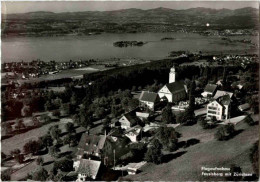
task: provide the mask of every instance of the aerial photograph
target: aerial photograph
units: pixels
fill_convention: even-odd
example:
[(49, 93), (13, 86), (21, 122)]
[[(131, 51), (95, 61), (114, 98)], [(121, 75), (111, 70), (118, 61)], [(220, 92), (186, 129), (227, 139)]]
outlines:
[(195, 1), (1, 1), (1, 181), (200, 181), (259, 181), (259, 1)]

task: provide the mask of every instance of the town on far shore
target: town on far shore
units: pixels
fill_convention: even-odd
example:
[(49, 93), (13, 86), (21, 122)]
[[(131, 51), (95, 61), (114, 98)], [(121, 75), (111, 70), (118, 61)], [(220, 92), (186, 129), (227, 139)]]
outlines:
[[(78, 78), (66, 78), (30, 82), (18, 83), (17, 80), (29, 77), (39, 77), (39, 73), (46, 74), (48, 69), (52, 71), (62, 67), (62, 69), (77, 68), (87, 66), (95, 61), (67, 63), (58, 65), (53, 62), (48, 64), (38, 61), (26, 63), (27, 70), (26, 74), (18, 70), (24, 63), (4, 64), (3, 68), (8, 72), (5, 77), (7, 84), (2, 89), (2, 113), (1, 134), (2, 142), (1, 161), (2, 180), (29, 180), (44, 181), (48, 180), (61, 181), (109, 181), (120, 180), (124, 181), (133, 180), (169, 180), (174, 177), (181, 180), (195, 179), (200, 180), (253, 180), (257, 179), (257, 167), (256, 154), (258, 150), (257, 145), (259, 104), (258, 99), (258, 56), (249, 54), (241, 55), (208, 55), (179, 52), (175, 58), (159, 60), (135, 65), (125, 66), (85, 74)], [(226, 167), (242, 175), (224, 177), (220, 175), (204, 176), (197, 176), (198, 170), (203, 165), (214, 167)], [(30, 71), (29, 66), (39, 68), (41, 72)], [(173, 171), (166, 174), (161, 173), (166, 167)], [(239, 160), (242, 165), (246, 162), (251, 165), (241, 166), (234, 160)], [(245, 151), (249, 151), (242, 158), (238, 157)], [(189, 174), (179, 175), (186, 169)], [(243, 176), (243, 172), (253, 174), (248, 176)], [(189, 163), (195, 162), (198, 168)]]

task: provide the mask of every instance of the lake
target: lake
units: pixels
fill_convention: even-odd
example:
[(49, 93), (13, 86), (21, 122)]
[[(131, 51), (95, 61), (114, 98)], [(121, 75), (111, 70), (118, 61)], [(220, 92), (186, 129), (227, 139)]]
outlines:
[[(22, 61), (20, 60), (29, 61), (36, 59), (40, 59), (44, 61), (56, 60), (57, 61), (63, 61), (76, 60), (116, 58), (132, 58), (149, 59), (153, 60), (168, 57), (169, 52), (182, 50), (187, 51), (196, 52), (200, 51), (205, 52), (214, 52), (218, 53), (222, 52), (226, 52), (238, 54), (246, 51), (249, 53), (256, 53), (258, 52), (256, 48), (252, 49), (249, 44), (241, 43), (230, 43), (226, 44), (219, 36), (204, 36), (192, 33), (151, 33), (121, 34), (113, 34), (105, 33), (100, 35), (80, 36), (45, 37), (22, 37), (2, 38), (2, 62)], [(141, 47), (128, 47), (124, 48), (114, 47), (113, 44), (116, 41), (134, 41), (132, 40), (149, 42)], [(236, 36), (236, 38), (243, 39), (250, 39), (255, 43), (257, 43), (258, 38), (249, 36)], [(174, 37), (175, 40), (160, 41), (164, 37)]]

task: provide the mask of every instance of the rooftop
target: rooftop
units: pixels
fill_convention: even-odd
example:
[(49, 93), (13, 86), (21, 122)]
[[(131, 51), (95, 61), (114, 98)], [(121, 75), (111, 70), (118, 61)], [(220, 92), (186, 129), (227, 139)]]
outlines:
[(97, 174), (99, 170), (101, 163), (101, 161), (97, 161), (88, 159), (81, 159), (80, 162), (77, 172), (81, 174), (86, 174), (88, 176), (97, 176)]
[(217, 90), (216, 95), (215, 93), (214, 99), (219, 99), (217, 98), (221, 97), (225, 95), (229, 95), (231, 99), (233, 95), (234, 94), (230, 92)]
[(185, 91), (184, 83), (180, 82), (181, 81), (177, 81), (175, 82), (166, 84), (166, 86), (169, 90), (171, 93), (182, 90)]
[(211, 92), (211, 93), (215, 92), (215, 91), (217, 87), (217, 85), (213, 84), (207, 84), (204, 90), (206, 92)]
[(155, 102), (158, 97), (158, 94), (153, 92), (146, 91), (142, 91), (142, 92), (139, 99), (140, 100), (142, 101)]

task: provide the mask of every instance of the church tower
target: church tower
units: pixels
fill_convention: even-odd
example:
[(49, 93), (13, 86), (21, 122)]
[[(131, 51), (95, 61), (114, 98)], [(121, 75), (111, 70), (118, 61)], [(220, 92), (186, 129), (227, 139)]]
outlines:
[(170, 69), (169, 78), (169, 83), (171, 83), (175, 82), (176, 76), (175, 67), (174, 66)]

